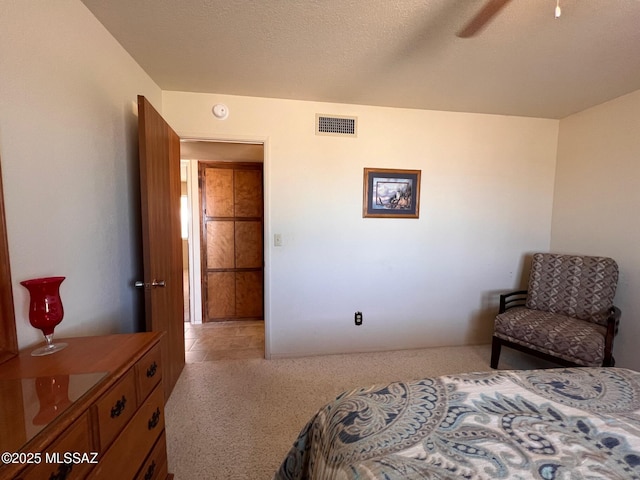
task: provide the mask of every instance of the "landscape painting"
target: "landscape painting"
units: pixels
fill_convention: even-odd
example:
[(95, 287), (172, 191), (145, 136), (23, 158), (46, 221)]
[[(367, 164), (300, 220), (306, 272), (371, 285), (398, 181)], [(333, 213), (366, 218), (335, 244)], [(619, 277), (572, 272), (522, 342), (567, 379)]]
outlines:
[(419, 218), (420, 170), (379, 169), (365, 168), (363, 184), (363, 217), (396, 218)]

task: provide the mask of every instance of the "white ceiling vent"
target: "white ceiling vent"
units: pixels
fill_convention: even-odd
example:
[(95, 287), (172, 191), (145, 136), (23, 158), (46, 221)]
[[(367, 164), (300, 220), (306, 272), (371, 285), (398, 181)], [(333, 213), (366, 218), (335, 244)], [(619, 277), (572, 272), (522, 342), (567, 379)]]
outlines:
[(329, 135), (338, 136), (357, 137), (357, 117), (339, 116), (332, 115), (316, 114), (316, 135)]

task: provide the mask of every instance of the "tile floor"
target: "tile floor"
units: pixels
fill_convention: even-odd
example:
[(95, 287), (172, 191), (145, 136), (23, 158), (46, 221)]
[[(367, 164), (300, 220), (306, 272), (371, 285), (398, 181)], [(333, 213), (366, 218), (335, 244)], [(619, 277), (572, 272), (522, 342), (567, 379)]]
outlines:
[(186, 363), (195, 363), (209, 361), (232, 359), (243, 359), (264, 358), (264, 321), (245, 321), (213, 322), (199, 325), (193, 325), (185, 322), (185, 355)]

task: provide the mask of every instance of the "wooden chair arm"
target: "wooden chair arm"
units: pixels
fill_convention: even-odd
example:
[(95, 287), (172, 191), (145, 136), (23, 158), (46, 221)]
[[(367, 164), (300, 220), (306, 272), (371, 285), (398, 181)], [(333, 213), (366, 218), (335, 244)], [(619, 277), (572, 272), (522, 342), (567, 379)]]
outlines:
[(507, 309), (519, 306), (523, 306), (525, 305), (527, 290), (517, 290), (519, 291), (514, 291), (503, 294), (500, 294), (500, 300), (499, 313), (504, 313)]
[(618, 332), (621, 313), (620, 309), (618, 307), (612, 306), (609, 310), (606, 327), (604, 357), (604, 366), (615, 366), (615, 360), (612, 353), (613, 349), (614, 338)]

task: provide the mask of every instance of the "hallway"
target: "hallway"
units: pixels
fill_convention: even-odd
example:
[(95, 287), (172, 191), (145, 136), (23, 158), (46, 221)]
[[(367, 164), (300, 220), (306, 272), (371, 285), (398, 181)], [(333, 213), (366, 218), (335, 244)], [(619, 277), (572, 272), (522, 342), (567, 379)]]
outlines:
[(231, 321), (227, 322), (214, 322), (196, 325), (185, 322), (185, 357), (186, 363), (196, 363), (210, 361), (234, 359), (245, 359), (264, 358), (264, 321)]

